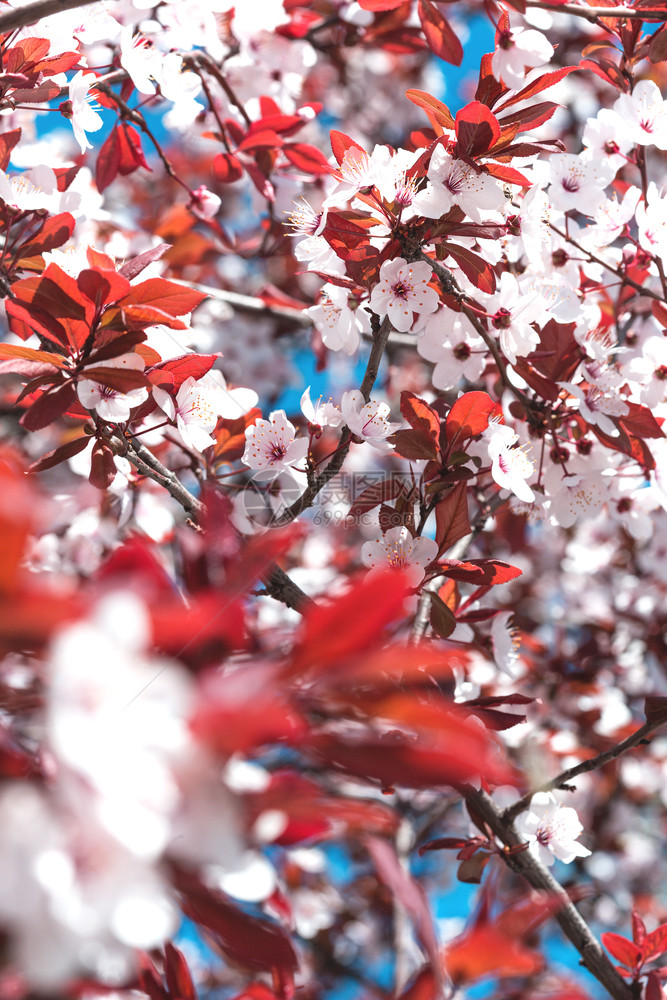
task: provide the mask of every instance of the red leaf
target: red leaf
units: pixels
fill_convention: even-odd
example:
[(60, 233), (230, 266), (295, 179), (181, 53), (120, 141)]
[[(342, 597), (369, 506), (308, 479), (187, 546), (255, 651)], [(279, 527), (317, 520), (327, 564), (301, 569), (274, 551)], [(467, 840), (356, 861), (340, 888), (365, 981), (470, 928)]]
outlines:
[(652, 960), (667, 951), (667, 924), (662, 924), (652, 932), (647, 934), (641, 947), (643, 962), (647, 962)]
[(435, 508), (436, 526), (436, 534), (435, 539), (439, 547), (439, 553), (446, 551), (461, 538), (469, 534), (471, 530), (469, 519), (467, 497), (467, 487), (465, 482), (461, 482), (448, 492)]
[(3, 132), (0, 136), (0, 169), (7, 171), (12, 151), (15, 148), (21, 137), (21, 128)]
[(101, 194), (114, 180), (119, 172), (120, 164), (120, 148), (118, 140), (118, 127), (116, 124), (100, 149), (97, 158), (95, 170), (95, 183)]
[(20, 424), (28, 430), (33, 431), (40, 430), (47, 426), (63, 414), (76, 399), (76, 392), (73, 382), (67, 382), (43, 393), (21, 417)]
[(87, 435), (68, 442), (47, 453), (29, 466), (27, 471), (31, 473), (41, 472), (56, 466), (66, 460), (80, 453), (90, 442), (91, 438)]
[(402, 493), (405, 485), (401, 478), (391, 476), (372, 484), (355, 497), (348, 514), (348, 518), (356, 520), (386, 501), (394, 499)]
[(486, 152), (501, 138), (501, 130), (497, 119), (486, 105), (478, 101), (474, 101), (457, 112), (455, 123), (458, 155), (472, 159)]
[(402, 414), (414, 430), (422, 430), (431, 436), (437, 441), (440, 433), (440, 419), (437, 413), (423, 400), (408, 390), (403, 390), (400, 399), (400, 409)]
[(169, 994), (163, 984), (162, 979), (155, 966), (148, 955), (143, 952), (138, 952), (138, 977), (141, 988), (148, 996), (152, 1000), (170, 1000)]
[(324, 175), (332, 172), (332, 168), (324, 154), (315, 146), (303, 143), (292, 143), (283, 146), (282, 151), (291, 164), (299, 170), (312, 175)]
[(293, 975), (298, 966), (298, 960), (289, 936), (279, 925), (247, 914), (222, 893), (207, 888), (192, 876), (179, 873), (176, 878), (177, 886), (181, 890), (183, 912), (212, 935), (224, 953), (236, 964), (254, 971), (271, 971), (277, 973), (280, 981), (280, 995), (288, 1000), (293, 996)]
[(336, 254), (344, 260), (348, 260), (357, 248), (365, 248), (369, 242), (368, 234), (365, 228), (337, 212), (329, 212), (327, 216), (327, 222), (322, 234)]
[(644, 995), (644, 1000), (664, 1000), (664, 993), (662, 988), (660, 976), (659, 972), (655, 970), (651, 970), (648, 975)]
[(96, 440), (93, 446), (91, 457), (91, 471), (89, 477), (90, 484), (96, 488), (101, 490), (105, 490), (112, 484), (117, 472), (114, 459), (114, 453), (108, 444), (100, 440)]
[(128, 280), (114, 270), (108, 270), (102, 271), (96, 268), (88, 268), (81, 271), (76, 279), (78, 290), (95, 306), (96, 312), (100, 312), (105, 305), (115, 302), (130, 293), (131, 286)]
[(538, 953), (528, 949), (521, 941), (508, 935), (492, 925), (482, 924), (447, 945), (444, 960), (445, 967), (455, 985), (473, 982), (490, 975), (496, 978), (532, 975), (543, 966), (543, 959)]
[(463, 50), (460, 40), (443, 14), (428, 0), (419, 0), (419, 17), (427, 43), (432, 52), (446, 62), (460, 67), (463, 57)]
[(336, 130), (330, 130), (330, 141), (333, 154), (340, 167), (342, 163), (346, 152), (349, 148), (353, 147), (365, 153), (365, 151), (362, 146), (352, 139), (346, 134)]
[(237, 157), (231, 153), (218, 153), (214, 159), (212, 165), (213, 176), (222, 183), (233, 183), (242, 178), (244, 173), (243, 166)]
[(480, 290), (489, 294), (495, 292), (496, 284), (494, 272), (487, 262), (477, 254), (465, 247), (455, 244), (442, 244), (449, 256), (453, 257), (468, 279)]
[(632, 919), (633, 939), (634, 943), (641, 947), (646, 937), (646, 927), (641, 917), (637, 911), (633, 908), (632, 913)]
[(404, 0), (359, 0), (359, 4), (362, 9), (370, 11), (389, 11), (394, 10), (401, 6)]
[(516, 169), (505, 165), (487, 161), (484, 165), (484, 171), (490, 175), (506, 183), (518, 185), (524, 187), (530, 187), (533, 182), (528, 179)]
[(131, 174), (140, 166), (151, 172), (151, 169), (145, 159), (142, 148), (141, 137), (138, 131), (124, 121), (117, 128), (117, 140), (119, 161), (118, 172), (124, 176)]
[(450, 578), (462, 582), (468, 582), (480, 586), (490, 586), (509, 582), (522, 574), (521, 570), (509, 564), (497, 559), (481, 559), (461, 562), (457, 560), (443, 560), (441, 564), (445, 575)]
[(663, 328), (667, 328), (667, 304), (656, 300), (652, 300), (651, 306), (652, 313), (655, 319), (660, 323)]
[[(284, 669), (287, 676), (297, 675), (316, 667), (319, 673), (380, 641), (385, 628), (402, 613), (404, 600), (410, 588), (409, 580), (401, 571), (389, 572), (373, 577), (367, 577), (354, 583), (347, 592), (328, 603), (323, 601), (307, 611), (303, 620), (291, 663)], [(360, 607), (364, 612), (362, 616), (358, 614)]]
[(46, 219), (36, 234), (18, 248), (21, 258), (32, 257), (62, 246), (71, 236), (75, 226), (75, 220), (70, 213), (65, 212)]
[(138, 388), (148, 387), (149, 382), (144, 372), (133, 369), (109, 366), (89, 366), (79, 375), (83, 379), (89, 379), (121, 393), (126, 393)]
[(163, 325), (173, 329), (182, 330), (187, 328), (187, 324), (176, 317), (165, 312), (161, 309), (151, 305), (144, 305), (124, 304), (122, 308), (122, 315), (125, 326), (132, 331), (145, 330), (147, 326)]
[(601, 940), (604, 946), (610, 953), (615, 958), (630, 969), (634, 969), (642, 959), (642, 950), (637, 945), (625, 938), (615, 933), (609, 932), (601, 934)]
[(405, 96), (416, 105), (420, 107), (426, 112), (434, 127), (440, 126), (440, 130), (437, 134), (441, 134), (442, 129), (455, 130), (455, 121), (448, 107), (440, 101), (426, 92), (412, 89), (407, 91)]
[(169, 383), (175, 395), (183, 384), (188, 378), (200, 379), (209, 371), (221, 355), (217, 354), (198, 354), (194, 353), (180, 356), (158, 364), (151, 367), (147, 373), (150, 381), (157, 384), (158, 380), (153, 377), (157, 372), (169, 372), (171, 376)]
[(205, 293), (196, 290), (160, 277), (148, 279), (133, 287), (130, 293), (118, 303), (121, 308), (127, 305), (152, 305), (171, 316), (181, 316), (191, 312), (207, 297)]
[(619, 419), (627, 433), (640, 438), (657, 438), (665, 436), (664, 432), (651, 411), (648, 408), (633, 402), (626, 402), (629, 412)]
[(450, 450), (458, 449), (463, 442), (480, 434), (487, 428), (492, 417), (503, 415), (499, 405), (493, 401), (487, 393), (482, 391), (471, 391), (463, 394), (453, 405), (447, 417), (445, 429), (447, 440)]
[(542, 75), (521, 90), (503, 102), (496, 110), (499, 112), (513, 105), (520, 103), (553, 86), (572, 72), (580, 67), (575, 66), (561, 68)]
[(164, 947), (165, 959), (164, 967), (166, 980), (169, 991), (173, 1000), (197, 1000), (197, 994), (187, 962), (183, 953), (169, 942), (166, 942)]

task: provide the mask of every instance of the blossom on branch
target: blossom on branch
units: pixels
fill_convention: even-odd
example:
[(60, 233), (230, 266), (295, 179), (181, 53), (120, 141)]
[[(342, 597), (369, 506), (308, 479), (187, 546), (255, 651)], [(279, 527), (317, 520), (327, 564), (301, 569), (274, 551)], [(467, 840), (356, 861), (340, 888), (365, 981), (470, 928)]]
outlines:
[(372, 290), (370, 301), (370, 308), (381, 317), (388, 317), (396, 331), (406, 332), (414, 326), (415, 318), (432, 313), (437, 309), (439, 302), (438, 292), (428, 284), (434, 274), (431, 268), (425, 261), (410, 263), (401, 257), (385, 261), (380, 268), (380, 281)]
[(381, 569), (403, 569), (412, 586), (418, 586), (424, 578), (427, 566), (438, 556), (438, 545), (434, 540), (423, 537), (414, 537), (405, 526), (397, 526), (386, 531), (381, 538), (364, 543), (361, 550), (361, 557), (364, 564), (374, 570)]
[(261, 419), (245, 430), (246, 443), (242, 461), (252, 469), (277, 475), (285, 470), (297, 465), (305, 459), (308, 449), (308, 438), (296, 439), (296, 431), (294, 426), (287, 418), (284, 410), (276, 410), (271, 413), (268, 420)]
[(515, 821), (519, 834), (527, 840), (530, 853), (544, 865), (551, 867), (557, 859), (567, 864), (573, 861), (575, 857), (587, 857), (592, 853), (577, 840), (583, 831), (583, 827), (574, 808), (560, 804), (552, 792), (540, 792), (532, 795), (529, 810), (520, 814)]
[(360, 390), (353, 390), (344, 393), (341, 402), (341, 408), (346, 425), (356, 435), (379, 451), (390, 451), (394, 447), (385, 439), (401, 426), (397, 423), (390, 423), (387, 419), (389, 412), (389, 406), (384, 402), (373, 400), (366, 402)]

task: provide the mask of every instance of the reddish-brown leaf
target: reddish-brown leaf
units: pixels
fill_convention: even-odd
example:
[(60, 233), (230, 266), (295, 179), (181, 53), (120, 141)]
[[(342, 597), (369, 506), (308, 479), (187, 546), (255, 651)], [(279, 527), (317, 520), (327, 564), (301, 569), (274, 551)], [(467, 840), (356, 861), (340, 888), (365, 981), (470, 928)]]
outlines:
[(653, 960), (667, 951), (667, 924), (662, 924), (652, 932), (646, 935), (641, 948), (643, 962), (647, 962)]
[(23, 415), (20, 420), (22, 426), (31, 431), (41, 430), (62, 415), (76, 399), (76, 392), (73, 382), (67, 382), (43, 393), (30, 407)]
[(419, 17), (427, 43), (432, 52), (444, 61), (460, 67), (463, 57), (463, 48), (459, 39), (444, 15), (430, 0), (419, 0)]
[(136, 277), (151, 263), (161, 258), (171, 247), (170, 243), (160, 243), (155, 247), (133, 258), (120, 267), (118, 273), (130, 281)]
[(115, 179), (119, 172), (120, 164), (120, 149), (118, 139), (118, 126), (114, 127), (98, 152), (95, 170), (95, 183), (101, 194)]
[(408, 460), (436, 460), (438, 453), (437, 441), (429, 434), (422, 430), (400, 429), (388, 437), (388, 443), (393, 444), (398, 454)]
[(94, 443), (91, 455), (91, 471), (89, 477), (90, 484), (100, 490), (105, 490), (110, 486), (114, 479), (117, 472), (115, 464), (113, 451), (107, 443), (97, 439)]
[(442, 560), (443, 573), (452, 579), (473, 584), (477, 586), (490, 586), (509, 582), (522, 574), (521, 570), (509, 564), (497, 559), (481, 559), (462, 562), (457, 560)]
[(117, 140), (119, 161), (118, 166), (118, 172), (124, 176), (129, 175), (140, 166), (151, 172), (151, 168), (146, 161), (143, 153), (140, 133), (134, 128), (125, 122), (121, 122), (117, 129)]
[(41, 472), (56, 466), (61, 463), (78, 454), (89, 444), (91, 439), (88, 435), (84, 435), (66, 443), (47, 453), (28, 467), (27, 471), (31, 473)]
[(513, 95), (502, 103), (497, 109), (499, 112), (513, 105), (518, 104), (553, 86), (566, 76), (580, 67), (575, 66), (561, 68), (544, 74), (534, 80), (520, 91)]
[(400, 409), (403, 416), (414, 430), (422, 430), (433, 437), (437, 442), (440, 431), (440, 419), (437, 413), (423, 400), (408, 390), (403, 390), (400, 399)]
[(153, 376), (159, 372), (169, 372), (171, 376), (169, 381), (175, 393), (188, 378), (201, 379), (212, 367), (221, 355), (217, 353), (211, 354), (199, 354), (193, 353), (177, 357), (153, 366), (147, 373), (150, 381), (155, 381)]
[(450, 943), (446, 949), (444, 959), (445, 968), (455, 985), (474, 982), (484, 977), (492, 975), (496, 978), (531, 975), (539, 970), (544, 963), (540, 954), (529, 949), (518, 939), (510, 937), (492, 925), (480, 925)]
[(281, 984), (280, 995), (288, 1000), (293, 996), (293, 975), (298, 966), (298, 960), (289, 936), (278, 924), (249, 915), (221, 892), (210, 890), (192, 876), (180, 873), (176, 881), (182, 895), (182, 909), (187, 916), (210, 933), (225, 954), (232, 962), (250, 970), (276, 972)]
[(398, 477), (390, 476), (372, 484), (355, 497), (349, 511), (348, 517), (355, 520), (381, 504), (396, 498), (404, 490), (404, 482)]
[(488, 294), (494, 293), (496, 288), (496, 281), (494, 272), (488, 263), (481, 257), (466, 247), (458, 244), (449, 243), (441, 245), (446, 249), (447, 254), (455, 259), (461, 269), (469, 280), (482, 291)]
[(75, 227), (75, 218), (69, 213), (65, 212), (46, 218), (38, 232), (30, 240), (16, 248), (21, 258), (36, 256), (59, 247), (69, 240)]
[(455, 120), (455, 127), (457, 139), (457, 151), (464, 157), (473, 158), (487, 152), (501, 138), (501, 130), (497, 119), (486, 105), (478, 101), (474, 101), (458, 111)]
[(436, 532), (435, 539), (439, 548), (439, 554), (444, 552), (457, 542), (461, 538), (469, 534), (471, 529), (469, 520), (466, 483), (463, 481), (454, 486), (437, 505), (435, 509), (436, 525)]
[(21, 137), (21, 128), (11, 130), (0, 133), (0, 169), (7, 171), (12, 151), (15, 148)]
[(28, 360), (43, 363), (62, 370), (65, 366), (63, 356), (46, 351), (38, 350), (13, 344), (0, 344), (0, 345), (0, 358), (5, 359), (10, 359), (14, 358)]

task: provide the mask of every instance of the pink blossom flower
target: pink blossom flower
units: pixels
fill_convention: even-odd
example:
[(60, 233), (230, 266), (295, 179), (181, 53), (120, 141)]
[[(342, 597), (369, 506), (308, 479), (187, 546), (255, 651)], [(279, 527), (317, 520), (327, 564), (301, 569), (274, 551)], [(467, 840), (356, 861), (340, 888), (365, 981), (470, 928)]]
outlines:
[(577, 841), (583, 831), (583, 827), (574, 808), (560, 804), (553, 793), (539, 792), (532, 796), (529, 810), (519, 815), (516, 820), (517, 831), (528, 841), (530, 852), (537, 860), (550, 867), (556, 859), (568, 864), (576, 857), (587, 857), (592, 853)]
[(417, 586), (424, 579), (426, 567), (438, 556), (438, 544), (429, 538), (413, 537), (404, 525), (387, 530), (381, 538), (364, 543), (361, 550), (362, 561), (372, 569), (403, 569), (412, 585)]
[(300, 463), (305, 458), (308, 448), (308, 438), (296, 439), (296, 430), (292, 423), (288, 421), (284, 409), (271, 412), (268, 420), (259, 419), (255, 425), (245, 429), (246, 444), (242, 460), (246, 465), (253, 469), (277, 474)]
[(459, 206), (473, 221), (482, 222), (481, 210), (501, 211), (505, 200), (502, 185), (489, 175), (476, 172), (473, 167), (461, 160), (454, 158), (439, 145), (433, 152), (428, 170), (429, 183), (425, 189), (417, 194), (413, 200), (413, 207), (416, 212), (429, 218), (437, 219), (448, 212), (454, 205)]
[(70, 118), (75, 138), (81, 148), (82, 153), (93, 145), (88, 140), (86, 133), (98, 131), (102, 127), (103, 121), (93, 104), (94, 98), (89, 92), (90, 87), (95, 81), (95, 77), (92, 73), (85, 76), (83, 71), (78, 71), (69, 84), (69, 104), (72, 108), (65, 111), (61, 108), (66, 116)]
[(349, 304), (349, 293), (345, 288), (327, 283), (322, 290), (322, 299), (318, 304), (309, 308), (307, 312), (321, 336), (324, 344), (330, 350), (341, 351), (349, 355), (354, 354), (360, 346), (362, 333), (371, 333), (370, 315), (362, 305), (353, 310)]
[(518, 27), (502, 33), (498, 47), (493, 53), (491, 66), (494, 77), (502, 81), (509, 87), (518, 90), (523, 86), (527, 68), (537, 67), (549, 62), (555, 49), (539, 30)]
[(191, 198), (188, 206), (192, 212), (200, 218), (206, 221), (214, 218), (217, 214), (222, 203), (221, 198), (217, 195), (209, 190), (205, 185), (200, 185), (196, 190), (192, 191)]
[(389, 451), (394, 447), (385, 440), (396, 430), (401, 424), (388, 422), (389, 406), (385, 402), (375, 401), (366, 402), (360, 390), (353, 390), (344, 393), (341, 402), (341, 408), (346, 424), (351, 431), (379, 451)]
[(420, 356), (434, 363), (435, 367), (432, 376), (433, 385), (440, 389), (448, 389), (464, 378), (474, 383), (482, 374), (486, 365), (486, 349), (482, 340), (475, 332), (469, 320), (461, 313), (456, 313), (443, 306), (429, 317), (420, 336), (417, 347)]
[(179, 390), (175, 402), (171, 395), (159, 387), (153, 388), (153, 395), (157, 403), (170, 419), (174, 421), (185, 445), (200, 453), (215, 443), (215, 439), (211, 436), (219, 418), (236, 419), (249, 411), (257, 403), (257, 394), (252, 390), (244, 388), (228, 389), (222, 374), (216, 371), (207, 373), (203, 378), (196, 380), (192, 377), (185, 380)]
[(335, 427), (341, 426), (343, 422), (343, 416), (341, 410), (330, 401), (323, 402), (323, 398), (321, 395), (314, 404), (311, 399), (310, 392), (310, 386), (308, 386), (301, 397), (301, 408), (304, 415), (310, 424), (322, 427), (326, 426)]
[(514, 446), (519, 437), (508, 426), (492, 423), (484, 435), (488, 441), (488, 453), (492, 463), (491, 468), (491, 474), (495, 482), (502, 488), (510, 491), (521, 500), (528, 503), (533, 502), (534, 494), (527, 481), (534, 473), (533, 464), (522, 449)]
[(613, 110), (622, 118), (625, 126), (625, 136), (640, 145), (653, 145), (660, 149), (667, 149), (667, 108), (658, 85), (653, 80), (641, 80), (635, 86), (631, 94), (621, 94), (613, 106)]
[(420, 315), (433, 313), (437, 309), (439, 302), (438, 293), (428, 285), (433, 273), (431, 267), (425, 262), (408, 263), (403, 257), (383, 262), (380, 271), (380, 281), (372, 290), (370, 301), (370, 308), (382, 317), (388, 316), (389, 320), (397, 331), (406, 332), (413, 326), (414, 314)]
[[(128, 420), (132, 409), (138, 406), (148, 398), (148, 389), (144, 387), (135, 388), (125, 393), (85, 377), (85, 368), (77, 384), (77, 394), (80, 402), (86, 408), (95, 410), (101, 419), (116, 423)], [(130, 353), (94, 367), (98, 368), (143, 371), (146, 363), (138, 354)]]

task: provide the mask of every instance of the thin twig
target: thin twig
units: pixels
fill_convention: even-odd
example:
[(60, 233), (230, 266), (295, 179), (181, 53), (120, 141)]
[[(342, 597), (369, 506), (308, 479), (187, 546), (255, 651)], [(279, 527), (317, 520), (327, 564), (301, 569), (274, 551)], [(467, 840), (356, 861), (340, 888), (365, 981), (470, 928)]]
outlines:
[(5, 33), (31, 25), (48, 16), (81, 7), (91, 5), (97, 0), (35, 0), (37, 1), (22, 7), (4, 11), (0, 16), (0, 33)]
[(581, 774), (590, 772), (601, 767), (642, 743), (654, 731), (662, 725), (662, 721), (644, 723), (637, 731), (612, 748), (567, 769), (560, 773), (557, 777), (538, 786), (503, 811), (503, 819), (511, 821), (518, 815), (529, 807), (532, 796), (538, 792), (544, 792), (560, 788), (569, 784), (571, 780)]
[(662, 21), (667, 19), (667, 6), (662, 10), (643, 10), (625, 6), (608, 7), (580, 6), (568, 3), (564, 4), (551, 3), (544, 0), (525, 0), (526, 6), (549, 10), (555, 13), (564, 13), (583, 18), (593, 23), (597, 22), (601, 18), (616, 18), (647, 21)]

